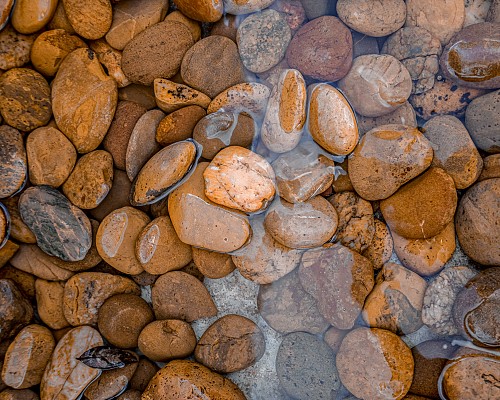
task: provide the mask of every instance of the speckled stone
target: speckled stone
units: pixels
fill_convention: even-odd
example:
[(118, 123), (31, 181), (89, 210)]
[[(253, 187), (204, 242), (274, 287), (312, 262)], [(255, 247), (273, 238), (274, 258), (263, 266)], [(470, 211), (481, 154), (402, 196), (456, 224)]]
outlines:
[(0, 198), (6, 198), (13, 195), (17, 192), (21, 190), (27, 178), (28, 169), (26, 152), (21, 134), (15, 129), (3, 124), (0, 128), (0, 176), (2, 176), (2, 184), (0, 188)]

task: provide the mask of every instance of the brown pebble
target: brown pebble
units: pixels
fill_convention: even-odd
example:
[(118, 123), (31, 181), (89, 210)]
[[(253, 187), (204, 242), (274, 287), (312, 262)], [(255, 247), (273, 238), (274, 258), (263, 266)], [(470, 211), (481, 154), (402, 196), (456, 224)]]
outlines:
[(164, 79), (159, 78), (154, 80), (154, 93), (157, 104), (159, 108), (167, 113), (173, 112), (183, 107), (191, 105), (196, 105), (207, 108), (211, 101), (209, 97), (203, 93), (191, 88), (188, 86)]
[[(176, 10), (169, 13), (164, 20), (167, 21), (174, 21), (182, 23), (190, 30), (194, 41), (195, 42), (199, 41), (201, 37), (201, 27), (199, 22), (192, 19), (186, 16), (181, 12)], [(164, 2), (166, 1), (162, 0)]]
[(0, 188), (0, 198), (10, 197), (20, 191), (23, 187), (27, 178), (28, 169), (26, 152), (21, 134), (15, 129), (3, 124), (0, 128), (0, 173), (2, 177), (2, 184)]
[(142, 393), (146, 388), (149, 382), (160, 368), (153, 362), (145, 358), (141, 358), (138, 363), (137, 369), (136, 370), (130, 381), (130, 389), (139, 391)]
[(119, 88), (119, 100), (124, 101), (131, 101), (140, 104), (148, 110), (156, 107), (156, 102), (154, 94), (154, 88), (151, 86), (146, 86), (138, 84), (131, 84), (123, 88)]
[(26, 272), (20, 270), (10, 265), (4, 265), (0, 270), (0, 279), (11, 279), (16, 285), (25, 297), (32, 301), (35, 300), (35, 283), (36, 277), (33, 275)]
[(20, 67), (26, 64), (30, 61), (30, 51), (36, 36), (34, 35), (23, 35), (14, 30), (10, 25), (8, 25), (0, 31), (0, 46), (2, 50), (0, 52), (0, 69), (4, 70), (8, 70), (12, 68)]
[(499, 115), (500, 105), (500, 89), (476, 98), (469, 105), (465, 113), (465, 124), (476, 146), (480, 149), (489, 153), (500, 153), (500, 140), (498, 134), (498, 130), (500, 126), (500, 119)]
[(93, 40), (101, 38), (107, 33), (111, 26), (112, 20), (112, 8), (109, 0), (90, 0), (85, 2), (81, 2), (77, 0), (62, 0), (62, 2), (67, 18), (71, 25), (79, 35), (86, 39)]
[(500, 154), (494, 154), (489, 156), (488, 156), (483, 159), (483, 168), (479, 177), (477, 181), (482, 181), (487, 179), (496, 178), (500, 178)]
[(0, 340), (2, 341), (8, 338), (13, 337), (26, 325), (30, 322), (33, 317), (33, 309), (29, 301), (25, 298), (12, 280), (8, 279), (0, 279)]
[(394, 245), (393, 239), (387, 225), (378, 219), (374, 219), (374, 226), (375, 230), (373, 239), (366, 249), (361, 252), (362, 255), (371, 261), (374, 269), (377, 270), (381, 268), (390, 258), (392, 254)]
[(14, 239), (20, 242), (25, 243), (32, 244), (36, 243), (36, 238), (27, 225), (23, 222), (18, 208), (19, 196), (12, 196), (6, 199), (2, 199), (2, 203), (5, 205), (10, 216), (10, 221), (11, 225), (10, 230), (10, 236)]
[(410, 103), (407, 100), (405, 103), (389, 114), (377, 117), (366, 117), (357, 115), (357, 120), (360, 137), (369, 131), (383, 125), (397, 124), (398, 125), (404, 125), (417, 128), (416, 112)]
[(208, 114), (214, 113), (218, 111), (224, 112), (243, 113), (258, 119), (263, 117), (264, 115), (270, 94), (270, 90), (265, 84), (254, 82), (245, 82), (234, 85), (217, 95), (211, 102), (207, 110)]
[(223, 0), (175, 0), (175, 4), (182, 13), (188, 17), (198, 21), (205, 22), (215, 22), (221, 18), (223, 13)]
[(113, 184), (108, 194), (98, 207), (90, 210), (91, 215), (98, 220), (101, 221), (110, 213), (115, 210), (126, 206), (130, 206), (129, 195), (132, 185), (126, 173), (123, 171), (115, 169), (113, 173)]
[(103, 39), (98, 39), (90, 43), (90, 47), (95, 53), (98, 59), (105, 69), (108, 75), (116, 81), (118, 87), (126, 87), (131, 83), (125, 75), (122, 68), (122, 53), (119, 51), (113, 48)]
[(206, 110), (197, 105), (192, 105), (180, 109), (164, 117), (158, 126), (156, 133), (156, 141), (163, 146), (167, 146), (176, 142), (185, 140), (192, 137), (196, 125), (206, 114)]
[(330, 347), (335, 354), (339, 351), (342, 341), (349, 331), (343, 330), (341, 330), (332, 326), (325, 332), (323, 339)]
[(232, 260), (231, 255), (195, 248), (193, 246), (192, 251), (193, 261), (202, 274), (206, 277), (212, 279), (217, 279), (222, 278), (233, 272), (236, 267)]
[(35, 283), (37, 309), (39, 316), (43, 323), (44, 323), (52, 329), (60, 329), (70, 326), (64, 315), (63, 307), (64, 287), (64, 282), (53, 282), (41, 279), (37, 279)]

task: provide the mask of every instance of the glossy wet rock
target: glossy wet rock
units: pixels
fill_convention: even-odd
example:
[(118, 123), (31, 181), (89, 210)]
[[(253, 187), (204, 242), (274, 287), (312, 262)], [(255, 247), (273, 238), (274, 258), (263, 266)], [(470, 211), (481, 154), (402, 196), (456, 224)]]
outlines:
[(367, 117), (376, 117), (391, 113), (405, 102), (409, 98), (412, 88), (412, 82), (410, 74), (404, 65), (394, 57), (389, 55), (379, 55), (373, 54), (359, 56), (354, 60), (351, 68), (347, 74), (339, 82), (339, 87), (350, 102), (355, 111), (360, 114)]
[(13, 128), (3, 124), (0, 128), (0, 174), (2, 177), (2, 185), (0, 189), (0, 198), (6, 198), (21, 190), (27, 178), (27, 159), (26, 152), (20, 132)]
[(402, 399), (409, 390), (413, 377), (414, 363), (411, 351), (398, 336), (386, 330), (373, 328), (358, 328), (347, 334), (342, 343), (336, 358), (339, 373), (341, 381), (346, 388), (357, 397), (364, 399)]
[(426, 239), (436, 235), (442, 231), (453, 219), (457, 204), (457, 195), (453, 179), (441, 169), (433, 167), (420, 176), (403, 186), (395, 194), (379, 203), (382, 213), (391, 230), (401, 236), (411, 239)]
[(296, 147), (301, 138), (303, 129), (306, 119), (306, 85), (303, 77), (298, 70), (285, 69), (281, 74), (276, 85), (272, 89), (262, 127), (261, 132), (262, 143), (270, 150), (277, 153), (284, 153), (291, 150)]
[(156, 141), (163, 146), (167, 146), (176, 142), (185, 140), (193, 136), (193, 131), (198, 122), (206, 116), (206, 111), (201, 107), (197, 105), (191, 105), (177, 110), (163, 118), (158, 127), (156, 133)]
[(499, 60), (500, 50), (500, 28), (497, 24), (486, 22), (467, 26), (454, 35), (444, 49), (440, 61), (440, 65), (445, 77), (450, 78), (460, 85), (476, 88), (489, 89), (496, 89), (500, 87), (500, 64)]
[(465, 115), (465, 124), (470, 134), (472, 139), (478, 148), (489, 153), (500, 153), (500, 140), (498, 137), (498, 129), (500, 126), (500, 119), (499, 115), (500, 107), (500, 90), (481, 96), (473, 100), (467, 108)]
[(194, 351), (196, 344), (196, 337), (192, 328), (187, 322), (175, 319), (164, 319), (152, 322), (145, 327), (141, 332), (139, 336), (138, 343), (139, 348), (143, 354), (147, 356), (150, 360), (164, 362), (173, 359), (185, 358), (190, 355)]
[(430, 281), (426, 290), (422, 312), (422, 319), (425, 325), (429, 326), (432, 330), (438, 333), (451, 335), (458, 334), (458, 331), (453, 320), (452, 309), (456, 296), (469, 280), (476, 275), (476, 272), (469, 268), (464, 266), (453, 266), (445, 269), (431, 281)]
[(377, 200), (386, 198), (393, 194), (401, 186), (424, 171), (431, 164), (433, 153), (430, 142), (415, 128), (402, 125), (384, 125), (371, 130), (362, 137), (359, 144), (348, 160), (349, 176), (356, 191), (359, 195), (368, 200)]
[(13, 127), (22, 131), (30, 131), (48, 123), (52, 115), (51, 105), (50, 90), (48, 83), (42, 75), (35, 71), (24, 68), (13, 68), (3, 74), (0, 78), (0, 111), (2, 116), (6, 123)]
[(137, 238), (146, 225), (151, 221), (145, 212), (129, 207), (123, 207), (112, 212), (105, 217), (99, 227), (96, 239), (97, 249), (103, 260), (115, 268), (122, 272), (134, 275), (141, 273), (144, 269), (135, 255), (135, 246)]
[(19, 389), (25, 389), (39, 384), (41, 380), (46, 366), (51, 356), (56, 343), (49, 329), (40, 325), (32, 324), (22, 329), (10, 345), (5, 356), (2, 372), (2, 381), (12, 388)]
[(167, 113), (173, 112), (183, 107), (191, 105), (197, 105), (203, 108), (207, 108), (211, 101), (209, 97), (203, 93), (191, 88), (188, 86), (164, 79), (159, 78), (154, 80), (154, 93), (157, 104), (159, 108)]
[(67, 261), (78, 261), (83, 259), (91, 247), (92, 241), (91, 225), (89, 220), (81, 210), (71, 204), (67, 198), (56, 190), (46, 186), (28, 188), (22, 195), (19, 202), (20, 213), (23, 220), (36, 236), (38, 246), (49, 255), (53, 255)]
[(205, 396), (211, 398), (216, 398), (222, 400), (246, 400), (245, 396), (235, 384), (227, 378), (214, 372), (200, 364), (193, 361), (181, 360), (176, 360), (171, 362), (161, 369), (152, 379), (142, 397), (143, 400), (182, 400), (191, 394), (203, 391)]
[(375, 229), (372, 241), (361, 253), (364, 257), (370, 260), (375, 270), (380, 269), (390, 258), (393, 252), (394, 242), (391, 234), (386, 224), (378, 219), (374, 219), (374, 229)]
[(35, 284), (37, 308), (38, 314), (43, 323), (52, 329), (60, 329), (70, 326), (64, 315), (63, 308), (64, 286), (64, 282), (53, 282), (41, 279), (37, 279)]
[(340, 388), (340, 383), (333, 353), (326, 343), (319, 340), (314, 336), (310, 334), (302, 332), (297, 332), (285, 336), (278, 350), (276, 361), (276, 367), (277, 373), (281, 386), (286, 393), (294, 398), (309, 399), (314, 399), (314, 400), (335, 398), (337, 392)]
[(251, 229), (247, 217), (242, 213), (229, 210), (211, 202), (205, 195), (205, 185), (203, 175), (209, 163), (199, 163), (195, 170), (188, 180), (170, 194), (168, 201), (168, 211), (175, 230), (181, 241), (190, 245), (209, 250), (221, 252), (230, 252), (238, 249), (245, 245), (251, 236)]
[(194, 43), (192, 36), (188, 28), (183, 24), (179, 22), (169, 21), (164, 21), (151, 26), (146, 29), (133, 38), (126, 46), (123, 51), (122, 66), (124, 73), (131, 82), (146, 85), (151, 85), (156, 78), (169, 78), (175, 75), (179, 70), (183, 58), (186, 52)]
[(243, 112), (255, 117), (262, 117), (266, 111), (266, 107), (271, 91), (267, 86), (261, 83), (253, 82), (240, 83), (225, 90), (216, 96), (211, 102), (207, 110), (208, 113), (213, 113), (220, 110), (221, 111), (239, 113)]
[(8, 70), (9, 69), (22, 66), (29, 62), (30, 58), (30, 51), (35, 39), (35, 35), (23, 35), (18, 33), (10, 26), (6, 26), (0, 33), (0, 69)]
[(334, 208), (327, 200), (320, 196), (318, 196), (304, 202), (293, 204), (280, 199), (273, 203), (267, 212), (264, 223), (267, 232), (269, 232), (273, 238), (283, 245), (287, 247), (298, 249), (318, 247), (330, 240), (337, 230), (338, 220), (338, 215)]
[(363, 312), (363, 317), (369, 326), (388, 330), (398, 334), (408, 334), (414, 332), (422, 326), (421, 313), (425, 290), (427, 286), (425, 280), (413, 272), (395, 263), (386, 263), (377, 277), (376, 283), (374, 288), (365, 301)]
[(58, 127), (72, 142), (79, 153), (87, 153), (97, 148), (103, 139), (112, 121), (117, 103), (117, 87), (114, 79), (105, 74), (95, 54), (92, 50), (82, 48), (72, 52), (64, 59), (52, 84), (52, 101), (54, 116)]
[(33, 317), (33, 309), (28, 300), (24, 298), (21, 292), (11, 279), (0, 279), (0, 339), (3, 340), (14, 336), (26, 325), (30, 322)]
[(25, 34), (31, 34), (43, 28), (51, 19), (55, 11), (58, 2), (56, 0), (40, 1), (18, 0), (16, 3), (11, 19), (12, 26), (19, 32)]
[(346, 75), (351, 67), (352, 59), (352, 38), (351, 33), (347, 27), (337, 18), (332, 16), (322, 16), (311, 21), (304, 25), (296, 32), (287, 49), (286, 55), (286, 59), (291, 68), (299, 70), (302, 74), (315, 79), (330, 81), (337, 81)]
[(201, 318), (211, 317), (217, 315), (217, 308), (204, 285), (196, 278), (184, 272), (174, 271), (162, 275), (155, 283), (152, 289), (152, 298), (153, 308), (157, 319), (179, 319), (191, 322)]
[(98, 39), (104, 36), (108, 31), (112, 22), (112, 8), (109, 0), (91, 0), (83, 3), (77, 0), (62, 0), (67, 17), (68, 20), (77, 33), (84, 38), (92, 40)]
[(234, 263), (241, 274), (246, 278), (260, 284), (267, 284), (277, 280), (297, 267), (300, 261), (301, 255), (301, 251), (284, 246), (273, 238), (264, 227), (264, 223), (262, 218), (256, 218), (251, 221), (252, 235), (250, 242), (242, 249), (234, 253), (232, 257)]
[(325, 331), (329, 324), (320, 313), (317, 307), (315, 299), (302, 288), (297, 273), (291, 272), (277, 281), (264, 285), (260, 285), (257, 301), (260, 314), (271, 327), (276, 330), (283, 333), (297, 332), (301, 331), (313, 334), (317, 334)]
[(459, 332), (466, 338), (473, 341), (481, 346), (490, 347), (496, 347), (500, 345), (500, 327), (498, 311), (500, 304), (500, 275), (497, 268), (490, 268), (481, 271), (467, 283), (463, 289), (458, 293), (453, 306), (453, 317)]
[(194, 355), (196, 360), (214, 371), (221, 373), (229, 373), (245, 369), (257, 362), (263, 356), (265, 349), (265, 339), (264, 335), (258, 326), (251, 320), (242, 316), (234, 314), (230, 314), (222, 317), (213, 323), (204, 333), (196, 346)]
[(316, 299), (319, 310), (328, 322), (339, 329), (351, 329), (362, 308), (366, 297), (372, 289), (374, 284), (373, 270), (371, 262), (357, 253), (341, 245), (337, 244), (332, 246), (309, 250), (303, 255), (299, 269), (299, 278), (304, 289)]
[(498, 229), (500, 181), (499, 177), (482, 181), (472, 186), (461, 199), (457, 211), (455, 219), (455, 225), (458, 239), (461, 246), (465, 253), (474, 260), (484, 265), (489, 265), (496, 266), (500, 265), (500, 253), (497, 244), (500, 236), (500, 230)]
[(60, 339), (45, 370), (40, 387), (40, 393), (42, 398), (53, 399), (58, 397), (70, 399), (76, 399), (81, 392), (99, 375), (99, 370), (89, 367), (76, 359), (87, 350), (93, 347), (103, 345), (103, 341), (101, 336), (98, 331), (88, 326), (81, 326), (71, 330)]
[(247, 14), (264, 9), (268, 7), (272, 4), (274, 0), (224, 0), (224, 12), (235, 15)]
[(138, 84), (131, 84), (127, 86), (119, 89), (119, 99), (122, 101), (132, 101), (137, 103), (149, 110), (156, 107), (156, 101), (154, 95), (154, 88), (151, 86), (146, 86)]

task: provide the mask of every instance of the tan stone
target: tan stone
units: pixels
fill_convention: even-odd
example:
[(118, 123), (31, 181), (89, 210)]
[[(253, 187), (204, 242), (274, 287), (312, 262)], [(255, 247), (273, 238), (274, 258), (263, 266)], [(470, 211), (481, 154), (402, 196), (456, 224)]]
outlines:
[(119, 88), (128, 86), (131, 83), (125, 75), (122, 69), (122, 53), (119, 51), (113, 48), (103, 39), (99, 39), (90, 43), (90, 47), (96, 54), (98, 58), (102, 65), (106, 68), (108, 75), (112, 77), (116, 81)]
[(357, 116), (357, 120), (359, 131), (359, 135), (362, 136), (369, 131), (379, 126), (393, 124), (404, 125), (417, 128), (417, 123), (415, 110), (407, 100), (405, 103), (389, 114), (377, 117), (366, 117), (359, 115)]
[(64, 315), (63, 307), (64, 289), (64, 282), (53, 282), (41, 279), (37, 279), (35, 283), (37, 308), (41, 320), (52, 329), (61, 329), (70, 326)]
[(205, 22), (215, 22), (221, 18), (223, 13), (223, 0), (176, 0), (175, 3), (180, 11), (185, 15), (195, 20)]
[(77, 0), (62, 0), (67, 17), (72, 26), (79, 35), (87, 39), (92, 40), (98, 39), (102, 37), (107, 33), (111, 26), (112, 20), (112, 9), (110, 0), (88, 0), (84, 2)]
[(167, 21), (174, 21), (182, 23), (190, 30), (193, 38), (194, 42), (197, 42), (201, 37), (201, 27), (199, 22), (185, 16), (181, 11), (175, 10), (167, 15), (165, 19)]
[(65, 30), (69, 34), (74, 34), (76, 33), (73, 27), (68, 19), (66, 12), (64, 8), (63, 1), (59, 1), (52, 19), (48, 25), (48, 29), (61, 29)]
[(214, 98), (208, 106), (207, 113), (213, 113), (222, 110), (226, 112), (245, 113), (255, 117), (262, 117), (266, 111), (267, 105), (271, 92), (269, 88), (263, 84), (255, 82), (250, 82), (246, 83), (239, 83), (223, 91)]
[(231, 273), (236, 267), (232, 260), (232, 257), (228, 254), (214, 252), (192, 247), (192, 256), (194, 264), (205, 277), (212, 279), (219, 279)]
[(167, 146), (177, 142), (185, 140), (193, 137), (193, 132), (197, 124), (202, 118), (206, 116), (206, 112), (202, 107), (195, 105), (184, 107), (168, 115), (162, 120), (158, 126), (156, 134), (156, 141), (163, 146)]
[(372, 242), (370, 244), (361, 254), (371, 261), (374, 269), (380, 269), (391, 257), (393, 250), (393, 239), (389, 230), (385, 223), (377, 219), (374, 219), (374, 223), (375, 231)]
[(20, 215), (18, 206), (19, 196), (14, 196), (2, 200), (2, 202), (6, 207), (10, 216), (11, 227), (10, 228), (10, 236), (14, 239), (23, 243), (33, 244), (36, 243), (36, 238), (32, 231), (27, 226), (22, 219)]
[(158, 107), (167, 113), (170, 113), (183, 107), (190, 105), (197, 105), (203, 108), (207, 108), (211, 101), (211, 99), (206, 95), (188, 86), (173, 82), (166, 79), (159, 78), (154, 80), (154, 93)]
[(17, 0), (11, 18), (12, 26), (19, 32), (23, 34), (30, 34), (38, 31), (44, 27), (51, 19), (56, 9), (58, 2), (57, 0), (40, 1), (24, 0)]
[(487, 179), (496, 178), (500, 178), (500, 154), (495, 154), (487, 156), (483, 160), (483, 168), (479, 177), (477, 181), (482, 181)]

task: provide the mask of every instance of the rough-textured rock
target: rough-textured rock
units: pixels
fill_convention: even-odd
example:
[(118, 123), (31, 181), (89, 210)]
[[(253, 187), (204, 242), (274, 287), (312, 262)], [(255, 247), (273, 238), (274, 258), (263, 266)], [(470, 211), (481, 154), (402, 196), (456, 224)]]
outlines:
[(374, 225), (375, 231), (371, 242), (366, 249), (361, 252), (363, 256), (370, 260), (375, 270), (380, 269), (390, 258), (393, 252), (394, 242), (387, 225), (378, 219), (374, 219)]
[(53, 282), (41, 279), (37, 279), (35, 283), (37, 308), (38, 314), (40, 318), (46, 325), (52, 329), (60, 329), (68, 327), (69, 323), (64, 316), (63, 306), (64, 290), (64, 282)]
[(67, 18), (74, 29), (79, 35), (87, 39), (94, 40), (103, 37), (108, 31), (111, 26), (112, 20), (112, 9), (110, 0), (91, 0), (83, 2), (76, 0), (62, 0), (62, 2)]
[(174, 21), (182, 23), (189, 29), (192, 35), (194, 42), (197, 42), (201, 37), (201, 27), (199, 22), (192, 19), (186, 16), (181, 12), (177, 10), (171, 12), (166, 16), (165, 21)]
[(33, 309), (28, 300), (24, 298), (22, 294), (12, 280), (8, 279), (0, 279), (0, 340), (2, 341), (15, 335), (26, 325), (30, 322), (33, 317)]
[(36, 35), (23, 35), (15, 31), (11, 26), (6, 26), (0, 33), (0, 69), (6, 70), (17, 67), (21, 67), (30, 61), (30, 52)]
[[(483, 160), (483, 169), (477, 181), (482, 181), (487, 179), (496, 178), (500, 178), (500, 154), (496, 154), (485, 157)], [(12, 219), (12, 212), (9, 211)]]
[(3, 124), (0, 128), (0, 174), (2, 177), (2, 184), (0, 188), (0, 198), (6, 198), (11, 196), (22, 189), (27, 178), (28, 169), (26, 152), (21, 134), (15, 129)]
[(131, 83), (125, 75), (122, 68), (122, 53), (119, 51), (113, 48), (103, 39), (98, 39), (90, 43), (90, 47), (95, 53), (99, 61), (106, 70), (107, 74), (115, 80), (118, 87), (126, 87)]

